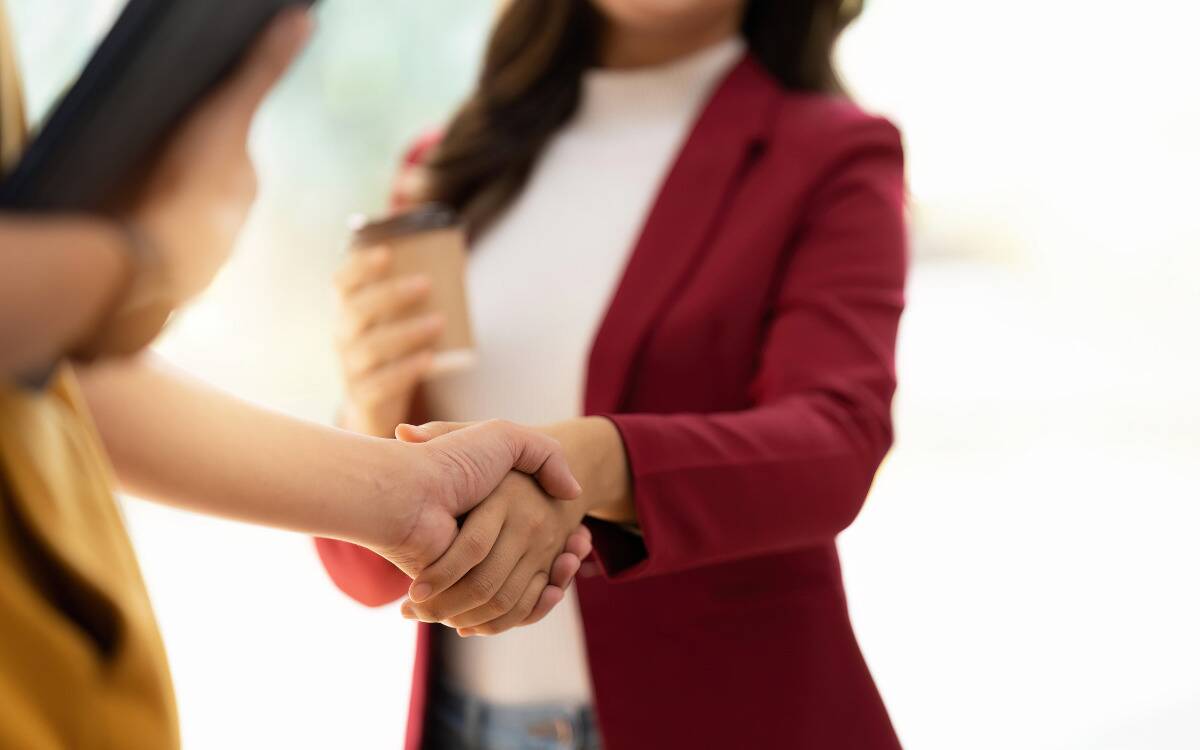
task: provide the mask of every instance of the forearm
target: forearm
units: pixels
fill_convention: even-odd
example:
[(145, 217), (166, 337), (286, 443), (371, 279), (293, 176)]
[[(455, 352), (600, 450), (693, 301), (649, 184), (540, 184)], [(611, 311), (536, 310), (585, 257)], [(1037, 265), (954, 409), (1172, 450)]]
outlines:
[[(382, 441), (298, 420), (247, 404), (188, 379), (147, 357), (125, 363), (86, 368), (79, 376), (123, 488), (138, 496), (199, 512), (331, 538), (354, 539), (367, 503), (379, 492), (378, 467), (401, 456), (381, 457)], [(394, 465), (396, 473), (414, 468)]]
[(116, 227), (104, 221), (80, 218), (30, 219), (0, 218), (0, 338), (5, 344), (0, 350), (0, 374), (6, 377), (16, 377), (52, 363), (91, 334), (119, 293), (128, 270), (122, 235)]

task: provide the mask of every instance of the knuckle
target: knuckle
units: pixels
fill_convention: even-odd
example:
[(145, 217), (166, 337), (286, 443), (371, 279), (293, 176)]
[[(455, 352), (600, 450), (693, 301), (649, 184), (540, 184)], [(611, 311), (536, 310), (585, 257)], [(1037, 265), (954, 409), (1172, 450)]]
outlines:
[(527, 526), (528, 534), (532, 537), (540, 539), (547, 530), (548, 524), (548, 520), (543, 512), (534, 512), (527, 518)]
[(464, 536), (463, 542), (465, 555), (472, 560), (477, 561), (482, 560), (490, 550), (491, 545), (480, 533), (470, 533)]
[(508, 590), (502, 589), (493, 598), (488, 605), (488, 609), (496, 615), (504, 614), (512, 610), (518, 603), (518, 599), (517, 595)]
[(516, 622), (522, 622), (531, 616), (538, 600), (540, 599), (540, 594), (535, 597), (530, 597), (518, 603), (515, 608), (514, 614)]
[[(525, 597), (516, 603), (508, 616), (504, 618), (505, 624), (505, 629), (511, 626), (506, 623), (522, 623), (531, 616), (540, 597), (541, 586), (536, 589), (539, 593), (537, 595)], [(497, 625), (502, 624), (498, 622)]]
[(548, 530), (550, 518), (547, 510), (543, 506), (539, 505), (527, 511), (525, 522), (528, 530), (532, 535), (538, 536), (542, 536), (544, 532)]
[(481, 575), (472, 575), (467, 580), (467, 595), (473, 603), (481, 604), (490, 600), (496, 594), (496, 588), (489, 576)]

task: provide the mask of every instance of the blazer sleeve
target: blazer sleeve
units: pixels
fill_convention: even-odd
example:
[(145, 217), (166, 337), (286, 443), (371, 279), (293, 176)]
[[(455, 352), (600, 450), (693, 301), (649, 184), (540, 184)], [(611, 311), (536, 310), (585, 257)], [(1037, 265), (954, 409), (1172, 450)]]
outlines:
[(334, 584), (347, 595), (365, 605), (375, 607), (395, 602), (407, 593), (412, 580), (392, 563), (370, 550), (349, 542), (320, 538), (315, 540), (319, 558)]
[(752, 392), (752, 409), (716, 414), (608, 414), (623, 438), (632, 474), (641, 537), (600, 521), (592, 524), (596, 556), (609, 579), (622, 580), (677, 572), (706, 565), (831, 542), (859, 513), (878, 467), (892, 444), (891, 401), (895, 387), (894, 351), (906, 275), (903, 156), (898, 132), (884, 120), (870, 118), (827, 142), (831, 156), (797, 215), (802, 217), (780, 272)]

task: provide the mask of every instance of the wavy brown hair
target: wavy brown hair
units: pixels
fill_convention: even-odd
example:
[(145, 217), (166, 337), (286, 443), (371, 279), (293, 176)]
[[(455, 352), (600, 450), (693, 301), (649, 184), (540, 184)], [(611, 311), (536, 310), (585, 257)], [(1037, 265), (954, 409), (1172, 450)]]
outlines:
[[(455, 208), (472, 235), (485, 227), (501, 213), (521, 191), (547, 141), (573, 116), (579, 102), (583, 71), (596, 64), (604, 20), (589, 0), (510, 0), (493, 31), (475, 89), (452, 120), (427, 164), (426, 198)], [(861, 0), (747, 0), (741, 30), (750, 51), (770, 74), (788, 89), (839, 93), (842, 89), (834, 67), (833, 50), (840, 33), (861, 11)]]

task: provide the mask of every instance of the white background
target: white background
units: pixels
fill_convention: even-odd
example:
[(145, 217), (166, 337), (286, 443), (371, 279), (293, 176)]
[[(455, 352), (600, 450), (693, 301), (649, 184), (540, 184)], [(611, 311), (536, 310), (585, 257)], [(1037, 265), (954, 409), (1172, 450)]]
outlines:
[[(845, 75), (863, 104), (893, 117), (907, 135), (916, 258), (901, 345), (898, 441), (859, 520), (842, 539), (848, 593), (861, 642), (905, 746), (919, 750), (1200, 749), (1200, 544), (1200, 358), (1195, 327), (1200, 320), (1200, 104), (1197, 6), (1187, 0), (1140, 4), (1107, 0), (873, 0), (841, 49)], [(237, 259), (202, 303), (175, 328), (161, 349), (173, 359), (242, 396), (309, 418), (327, 420), (338, 400), (336, 373), (327, 343), (332, 305), (326, 286), (347, 212), (379, 207), (394, 151), (417, 130), (442, 118), (470, 80), (490, 2), (419, 3), (414, 0), (328, 0), (314, 47), (260, 120), (254, 141), (265, 191)], [(328, 747), (395, 748), (403, 736), (414, 633), (393, 608), (369, 611), (340, 596), (325, 579), (307, 540), (131, 502), (128, 516), (170, 652), (187, 748)], [(19, 0), (12, 0), (35, 110), (42, 112), (105, 26), (112, 2)]]

